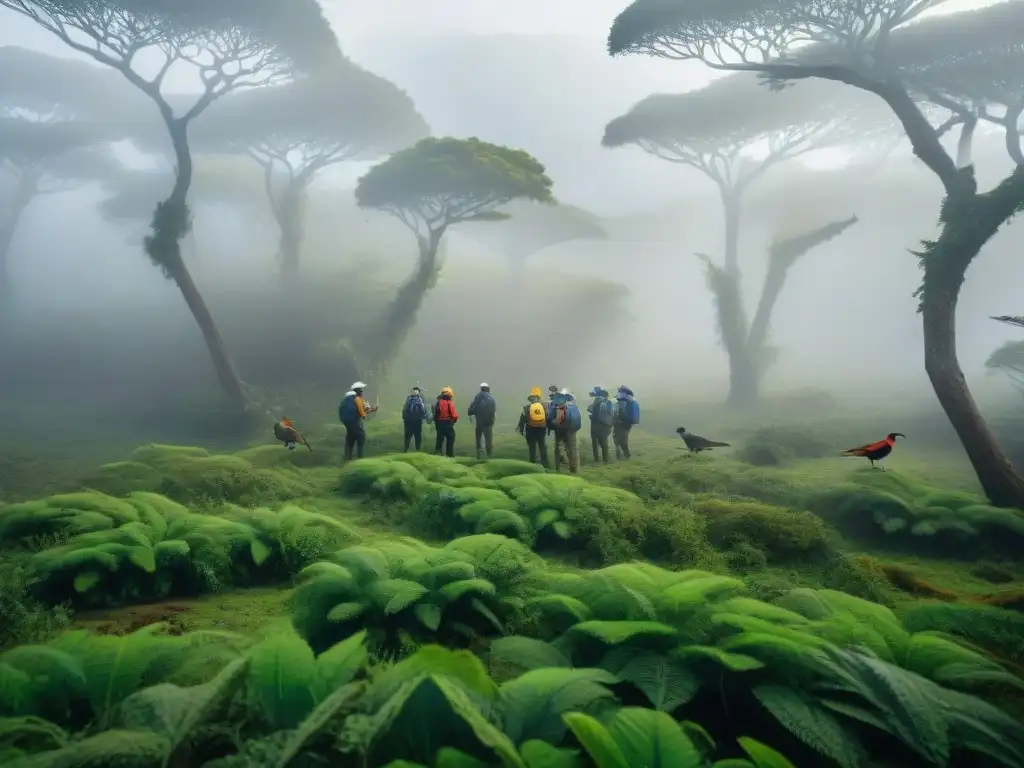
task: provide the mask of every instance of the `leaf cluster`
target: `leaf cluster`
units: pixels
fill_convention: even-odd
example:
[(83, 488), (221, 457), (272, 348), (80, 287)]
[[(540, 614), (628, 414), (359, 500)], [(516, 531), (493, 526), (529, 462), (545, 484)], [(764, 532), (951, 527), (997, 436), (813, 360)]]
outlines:
[[(673, 573), (638, 563), (575, 575), (551, 574), (539, 595), (525, 603), (537, 620), (537, 636), (511, 635), (495, 640), (483, 655), (426, 644), (397, 663), (374, 661), (368, 632), (355, 632), (318, 653), (287, 627), (250, 640), (229, 633), (199, 632), (169, 637), (158, 624), (119, 638), (70, 632), (48, 645), (22, 646), (0, 655), (0, 754), (16, 768), (126, 764), (143, 767), (183, 764), (293, 766), (312, 760), (380, 765), (632, 768), (639, 765), (670, 765), (688, 768), (777, 768), (821, 762), (856, 768), (887, 758), (909, 765), (948, 766), (954, 757), (1014, 768), (1024, 759), (1024, 744), (1015, 719), (965, 691), (994, 686), (1014, 690), (1023, 683), (980, 654), (933, 632), (908, 632), (886, 608), (837, 592), (796, 588), (773, 604), (742, 597), (743, 582), (698, 571)], [(793, 763), (766, 746), (782, 738)]]
[(223, 151), (249, 153), (264, 163), (276, 160), (287, 163), (296, 153), (304, 157), (297, 162), (299, 166), (314, 163), (323, 164), (351, 159), (368, 160), (407, 147), (427, 134), (429, 129), (408, 95), (389, 81), (365, 70), (345, 59), (342, 65), (328, 72), (283, 85), (249, 90), (226, 96), (195, 123), (193, 134), (197, 147)]
[(489, 143), (476, 138), (463, 139), (430, 137), (394, 154), (361, 177), (356, 188), (357, 203), (362, 207), (380, 209), (392, 214), (417, 231), (423, 228), (432, 231), (454, 224), (492, 215), (498, 207), (517, 199), (525, 199), (548, 203), (553, 202), (551, 179), (546, 175), (544, 166), (527, 152)]

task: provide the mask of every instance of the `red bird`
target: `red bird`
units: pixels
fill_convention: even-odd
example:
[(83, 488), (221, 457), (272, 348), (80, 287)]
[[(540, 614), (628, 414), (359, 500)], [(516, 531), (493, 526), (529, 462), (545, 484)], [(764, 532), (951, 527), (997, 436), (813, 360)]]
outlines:
[(884, 467), (875, 467), (875, 462), (879, 462), (890, 454), (894, 447), (897, 437), (906, 437), (903, 433), (894, 432), (888, 434), (885, 439), (880, 441), (844, 451), (842, 455), (847, 456), (864, 457), (869, 459), (872, 469), (882, 469), (884, 472)]

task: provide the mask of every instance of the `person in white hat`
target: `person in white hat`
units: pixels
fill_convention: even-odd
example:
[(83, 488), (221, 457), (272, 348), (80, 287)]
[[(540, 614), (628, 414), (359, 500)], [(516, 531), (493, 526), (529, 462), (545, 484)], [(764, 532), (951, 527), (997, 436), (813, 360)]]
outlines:
[(376, 411), (376, 406), (368, 406), (365, 401), (364, 392), (366, 386), (364, 382), (358, 381), (353, 383), (350, 389), (342, 400), (339, 406), (339, 419), (346, 429), (346, 433), (344, 453), (344, 461), (350, 461), (353, 457), (353, 450), (356, 454), (356, 458), (363, 458), (366, 436), (363, 424), (367, 415)]
[(480, 383), (480, 387), (469, 407), (467, 413), (475, 422), (475, 441), (476, 455), (479, 460), (482, 454), (482, 443), (484, 444), (487, 458), (491, 458), (493, 451), (493, 428), (496, 418), (496, 401), (491, 393), (488, 383)]

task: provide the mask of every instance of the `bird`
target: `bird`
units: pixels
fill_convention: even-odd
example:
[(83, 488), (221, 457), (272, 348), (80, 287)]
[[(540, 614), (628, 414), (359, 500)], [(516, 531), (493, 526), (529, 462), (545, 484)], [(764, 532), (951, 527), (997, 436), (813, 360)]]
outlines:
[(871, 464), (871, 469), (880, 469), (884, 472), (884, 467), (876, 467), (874, 462), (880, 462), (891, 453), (898, 437), (906, 438), (903, 433), (895, 432), (890, 432), (883, 440), (855, 448), (853, 448), (843, 451), (842, 455), (868, 458)]
[(720, 447), (731, 447), (729, 443), (712, 441), (692, 433), (688, 433), (684, 427), (680, 427), (675, 430), (682, 439), (691, 453), (698, 453), (702, 451)]
[(275, 438), (284, 443), (287, 450), (294, 450), (297, 442), (302, 442), (312, 452), (311, 446), (293, 425), (292, 421), (288, 417), (284, 417), (273, 425), (273, 429)]

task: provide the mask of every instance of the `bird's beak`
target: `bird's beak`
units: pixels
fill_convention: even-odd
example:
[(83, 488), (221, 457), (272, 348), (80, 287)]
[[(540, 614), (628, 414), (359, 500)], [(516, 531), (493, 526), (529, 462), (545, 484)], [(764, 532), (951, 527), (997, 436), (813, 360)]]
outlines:
[(894, 436), (899, 437), (905, 438), (906, 436), (902, 433), (894, 433)]

